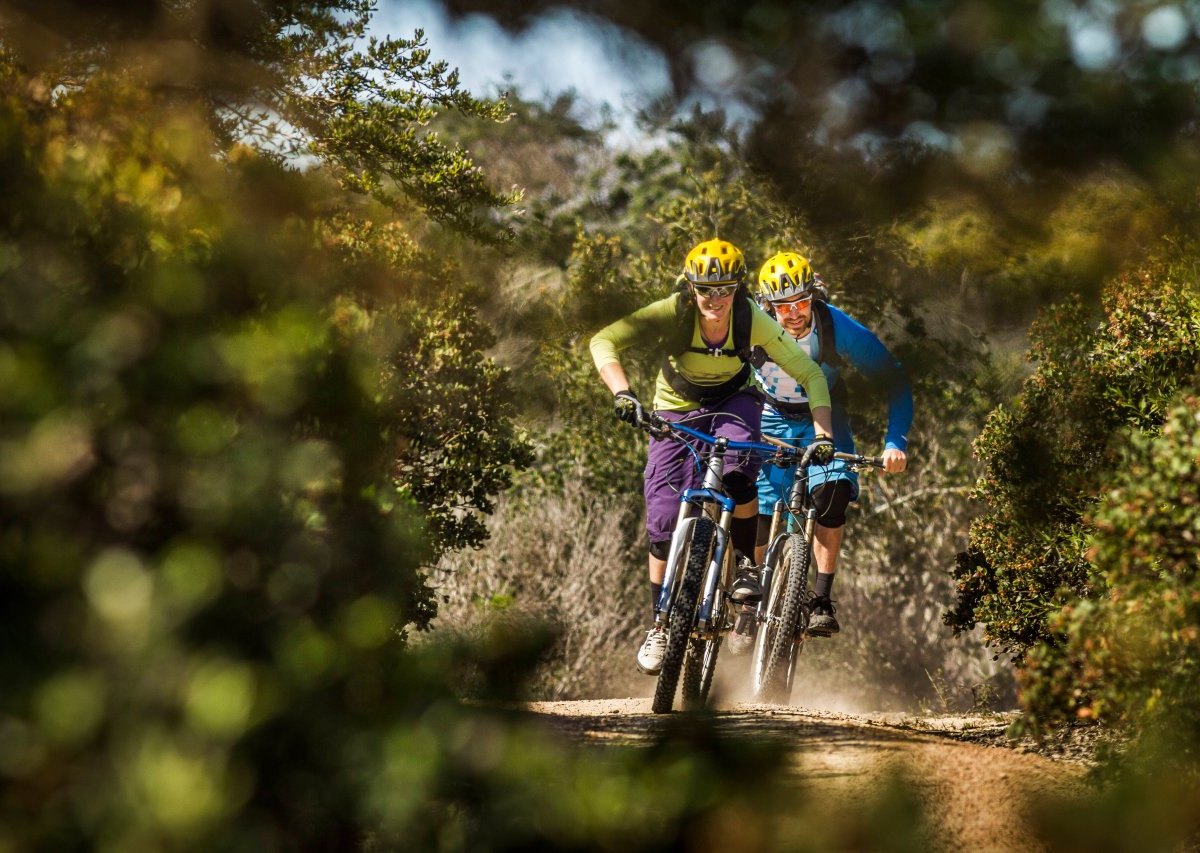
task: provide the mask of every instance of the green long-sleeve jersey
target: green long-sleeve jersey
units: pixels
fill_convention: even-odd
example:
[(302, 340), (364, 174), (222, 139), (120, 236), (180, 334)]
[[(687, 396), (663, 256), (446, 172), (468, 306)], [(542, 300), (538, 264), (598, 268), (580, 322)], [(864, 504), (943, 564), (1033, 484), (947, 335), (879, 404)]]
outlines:
[[(634, 346), (661, 346), (661, 341), (672, 340), (676, 319), (676, 296), (672, 295), (643, 307), (599, 331), (591, 339), (590, 350), (598, 371), (608, 364), (619, 363), (619, 352)], [(817, 363), (768, 315), (752, 300), (747, 299), (753, 312), (749, 345), (763, 347), (768, 357), (803, 386), (811, 406), (818, 407), (831, 405), (826, 377)], [(732, 309), (730, 327), (721, 348), (722, 356), (699, 352), (667, 353), (675, 369), (692, 383), (705, 386), (718, 385), (734, 377), (742, 369), (742, 362), (734, 353)], [(689, 411), (700, 407), (700, 403), (682, 396), (672, 388), (660, 370), (655, 384), (654, 409), (670, 411)], [(692, 347), (707, 348), (701, 334), (698, 310), (694, 322)], [(754, 385), (752, 376), (746, 385)]]

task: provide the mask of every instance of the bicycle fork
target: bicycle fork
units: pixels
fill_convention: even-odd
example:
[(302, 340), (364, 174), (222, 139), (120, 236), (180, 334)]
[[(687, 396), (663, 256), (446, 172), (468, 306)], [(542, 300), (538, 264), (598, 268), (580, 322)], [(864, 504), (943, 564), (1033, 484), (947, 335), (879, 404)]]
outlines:
[[(796, 532), (796, 520), (799, 513), (794, 509), (789, 510), (786, 503), (781, 499), (775, 504), (769, 538), (770, 544), (764, 558), (764, 564), (760, 581), (762, 586), (763, 594), (757, 608), (756, 619), (760, 624), (770, 619), (769, 606), (771, 596), (770, 592), (778, 569), (778, 553), (783, 547), (788, 535)], [(815, 507), (809, 506), (803, 509), (803, 535), (811, 550), (815, 530), (817, 511)], [(782, 521), (786, 516), (787, 522)], [(785, 527), (781, 532), (780, 527)]]
[(699, 630), (706, 631), (711, 618), (721, 577), (721, 569), (729, 540), (728, 534), (735, 502), (720, 491), (727, 440), (720, 436), (707, 460), (705, 475), (701, 488), (685, 490), (681, 496), (680, 507), (668, 554), (662, 592), (655, 610), (655, 625), (661, 625), (667, 622), (674, 606), (679, 584), (689, 555), (683, 552), (691, 540), (692, 530), (706, 508), (720, 506), (721, 512), (714, 536), (712, 555), (705, 573), (697, 615)]

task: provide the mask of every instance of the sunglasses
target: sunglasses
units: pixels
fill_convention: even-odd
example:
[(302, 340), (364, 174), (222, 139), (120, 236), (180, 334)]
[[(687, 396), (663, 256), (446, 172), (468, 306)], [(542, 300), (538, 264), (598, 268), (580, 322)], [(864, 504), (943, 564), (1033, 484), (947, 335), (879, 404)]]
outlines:
[(738, 284), (733, 284), (713, 286), (692, 285), (693, 291), (697, 296), (702, 296), (712, 299), (718, 299), (726, 297), (733, 294), (738, 289)]
[(811, 294), (791, 301), (783, 302), (772, 302), (771, 306), (777, 313), (784, 314), (789, 314), (794, 311), (798, 311), (803, 306), (807, 305), (811, 300)]

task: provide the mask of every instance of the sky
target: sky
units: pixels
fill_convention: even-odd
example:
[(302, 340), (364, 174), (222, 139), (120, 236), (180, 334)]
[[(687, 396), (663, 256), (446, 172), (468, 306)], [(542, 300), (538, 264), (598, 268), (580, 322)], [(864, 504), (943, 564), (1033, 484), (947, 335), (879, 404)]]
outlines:
[(471, 15), (451, 22), (439, 0), (380, 0), (372, 29), (375, 35), (411, 38), (415, 29), (423, 28), (432, 57), (459, 69), (463, 87), (477, 96), (492, 96), (514, 85), (526, 99), (551, 98), (570, 89), (590, 105), (610, 104), (619, 124), (627, 124), (635, 111), (671, 90), (666, 61), (653, 47), (608, 23), (565, 10), (556, 10), (538, 17), (524, 32), (513, 34), (502, 29), (486, 15)]

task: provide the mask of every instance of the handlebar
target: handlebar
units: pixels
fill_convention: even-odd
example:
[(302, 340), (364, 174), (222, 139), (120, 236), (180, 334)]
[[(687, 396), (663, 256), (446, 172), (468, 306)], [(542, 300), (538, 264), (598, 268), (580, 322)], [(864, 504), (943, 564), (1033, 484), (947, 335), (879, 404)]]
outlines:
[[(765, 444), (730, 440), (725, 443), (729, 450), (756, 452), (768, 457), (767, 461), (780, 467), (785, 467), (798, 463), (802, 466), (807, 466), (815, 446), (795, 447), (768, 436), (764, 436)], [(711, 445), (717, 444), (718, 438), (688, 426), (663, 419), (654, 411), (645, 416), (638, 425), (656, 438), (663, 438), (672, 432), (681, 433)], [(885, 467), (882, 457), (840, 452), (835, 452), (833, 458), (847, 463), (854, 467), (876, 467), (881, 469)]]

